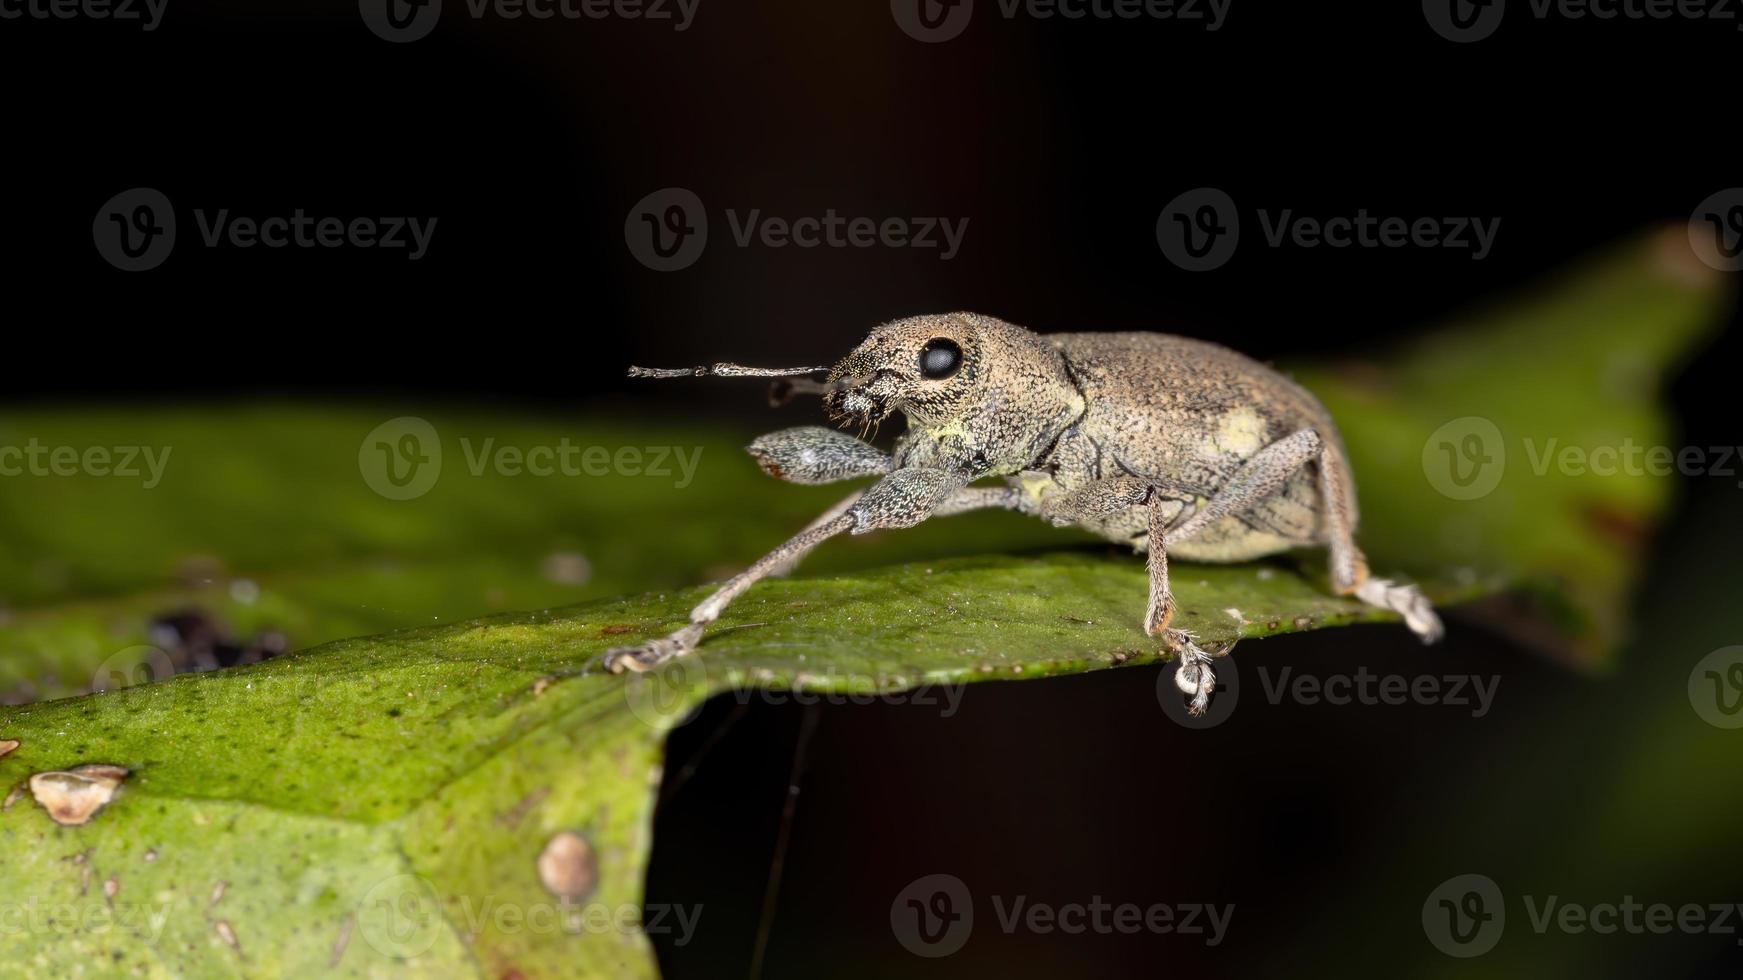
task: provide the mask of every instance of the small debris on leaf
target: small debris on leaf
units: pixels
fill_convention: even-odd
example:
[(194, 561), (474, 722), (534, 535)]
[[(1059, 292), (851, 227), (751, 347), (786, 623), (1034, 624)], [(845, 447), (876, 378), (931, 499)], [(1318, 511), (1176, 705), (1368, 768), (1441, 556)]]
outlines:
[(581, 834), (566, 830), (553, 835), (538, 858), (537, 867), (540, 879), (546, 889), (555, 897), (576, 902), (591, 894), (597, 883), (597, 863), (592, 847)]
[(128, 770), (120, 766), (98, 764), (81, 766), (69, 771), (55, 771), (36, 774), (30, 777), (29, 788), (37, 803), (45, 809), (56, 823), (62, 826), (82, 826), (113, 799), (116, 792), (128, 774)]

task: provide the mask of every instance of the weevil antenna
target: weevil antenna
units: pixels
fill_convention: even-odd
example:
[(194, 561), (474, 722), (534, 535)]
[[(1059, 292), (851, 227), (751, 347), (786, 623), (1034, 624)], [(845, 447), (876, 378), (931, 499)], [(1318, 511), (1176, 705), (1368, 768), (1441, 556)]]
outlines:
[(724, 362), (688, 368), (648, 368), (636, 366), (629, 367), (628, 376), (632, 378), (724, 377), (753, 377), (770, 378), (793, 377), (829, 371), (827, 367), (760, 368)]

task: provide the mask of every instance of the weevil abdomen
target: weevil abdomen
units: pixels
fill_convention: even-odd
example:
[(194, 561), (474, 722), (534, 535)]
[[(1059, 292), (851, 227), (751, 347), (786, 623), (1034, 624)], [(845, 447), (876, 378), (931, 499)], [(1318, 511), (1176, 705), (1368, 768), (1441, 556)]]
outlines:
[[(1245, 463), (1273, 441), (1303, 429), (1312, 429), (1341, 455), (1335, 424), (1315, 397), (1279, 373), (1239, 353), (1209, 342), (1153, 333), (1075, 333), (1048, 336), (1069, 364), (1071, 377), (1086, 401), (1084, 414), (1060, 439), (1044, 467), (1053, 484), (1044, 490), (1031, 482), (1029, 490), (1040, 493), (1068, 491), (1094, 480), (1130, 476), (1161, 487), (1188, 513), (1218, 493)], [(1291, 476), (1279, 492), (1242, 513), (1217, 521), (1189, 540), (1171, 546), (1172, 552), (1185, 559), (1218, 562), (1242, 561), (1325, 541), (1316, 467), (1306, 467)], [(1148, 507), (1134, 506), (1082, 526), (1096, 534), (1142, 548), (1147, 547)]]

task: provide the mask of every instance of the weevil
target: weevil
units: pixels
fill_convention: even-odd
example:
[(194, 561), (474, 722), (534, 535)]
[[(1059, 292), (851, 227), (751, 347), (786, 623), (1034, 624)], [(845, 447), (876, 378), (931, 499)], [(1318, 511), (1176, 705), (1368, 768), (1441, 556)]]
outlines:
[[(889, 453), (842, 431), (816, 426), (792, 428), (756, 438), (747, 449), (767, 474), (808, 486), (875, 476), (878, 481), (849, 495), (803, 530), (729, 580), (691, 611), (687, 625), (665, 637), (606, 652), (607, 669), (645, 671), (693, 650), (725, 607), (758, 580), (787, 572), (810, 551), (834, 535), (914, 526), (929, 518), (985, 508), (1005, 508), (1065, 526), (1075, 525), (1147, 555), (1148, 601), (1142, 625), (1179, 658), (1175, 678), (1194, 715), (1205, 712), (1216, 683), (1211, 658), (1186, 631), (1174, 628), (1168, 558), (1224, 563), (1245, 561), (1301, 547), (1327, 548), (1332, 590), (1397, 613), (1425, 643), (1439, 639), (1443, 626), (1418, 588), (1371, 576), (1354, 536), (1357, 522), (1355, 487), (1338, 430), (1325, 407), (1306, 389), (1264, 364), (1212, 342), (1157, 333), (1067, 333), (1043, 335), (984, 314), (955, 313), (898, 319), (874, 328), (866, 340), (832, 367), (761, 369), (726, 363), (683, 369), (630, 368), (631, 377), (719, 376), (793, 378), (827, 372), (827, 379), (786, 382), (788, 388), (819, 393), (832, 419), (867, 430), (897, 411), (909, 424)], [(1002, 478), (1003, 485), (972, 485), (986, 478)]]

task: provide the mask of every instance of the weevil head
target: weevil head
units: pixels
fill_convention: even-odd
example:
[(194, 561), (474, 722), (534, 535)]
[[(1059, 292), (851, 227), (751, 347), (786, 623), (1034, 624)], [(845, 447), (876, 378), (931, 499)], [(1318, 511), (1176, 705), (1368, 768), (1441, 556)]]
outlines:
[(1053, 426), (1060, 414), (1081, 411), (1082, 401), (1065, 368), (1062, 355), (1049, 341), (1023, 328), (992, 317), (968, 312), (902, 318), (877, 326), (863, 342), (832, 368), (823, 402), (830, 415), (848, 425), (870, 426), (899, 411), (910, 421), (910, 437), (947, 445), (953, 454), (990, 460), (995, 470), (1004, 463), (1026, 462), (1038, 429)]
[(827, 380), (831, 387), (823, 402), (830, 414), (852, 424), (873, 424), (900, 410), (917, 424), (936, 423), (953, 417), (973, 397), (984, 368), (980, 331), (970, 322), (954, 315), (916, 317), (889, 322), (874, 329), (866, 340), (834, 366)]

